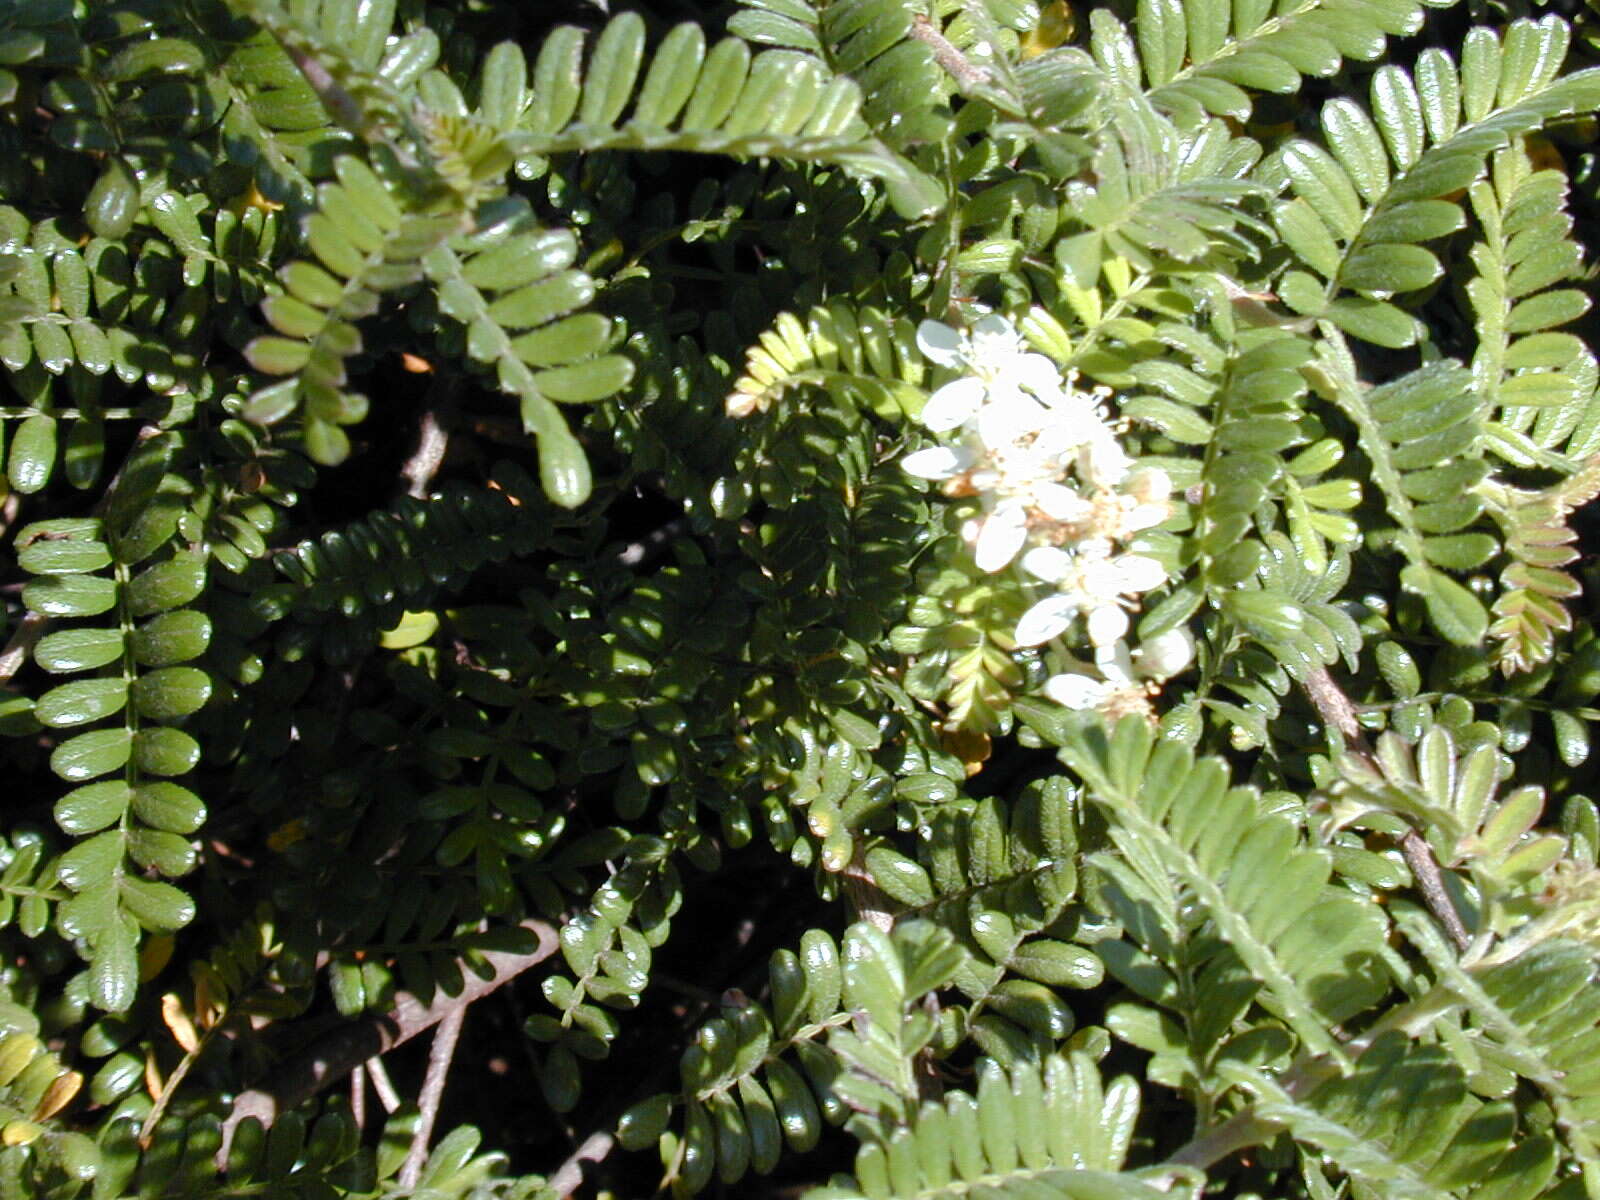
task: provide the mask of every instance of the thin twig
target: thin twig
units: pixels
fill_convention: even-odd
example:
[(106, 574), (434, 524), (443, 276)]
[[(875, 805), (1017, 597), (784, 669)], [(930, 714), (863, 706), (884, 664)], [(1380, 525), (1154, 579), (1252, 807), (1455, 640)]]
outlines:
[(547, 959), (560, 950), (556, 930), (544, 921), (528, 920), (522, 926), (537, 935), (540, 944), (527, 955), (492, 951), (483, 953), (495, 973), (485, 980), (472, 971), (465, 971), (462, 991), (453, 997), (440, 993), (427, 1005), (408, 993), (400, 993), (391, 1012), (340, 1026), (312, 1044), (273, 1075), (264, 1086), (240, 1093), (223, 1125), (218, 1162), (225, 1165), (235, 1128), (244, 1120), (253, 1116), (269, 1127), (280, 1112), (290, 1110), (347, 1077), (351, 1070), (439, 1024), (453, 1010), (462, 1009)]
[[(1442, 871), (1426, 839), (1412, 828), (1400, 840), (1401, 851), (1427, 907), (1444, 928), (1459, 950), (1464, 951), (1470, 946), (1472, 939), (1447, 891)], [(1318, 667), (1310, 672), (1304, 684), (1305, 691), (1326, 724), (1338, 730), (1343, 735), (1349, 752), (1361, 758), (1376, 772), (1379, 767), (1357, 719), (1355, 707), (1325, 668)]]
[(50, 617), (36, 612), (28, 612), (21, 621), (0, 655), (0, 684), (9, 681), (24, 664), (28, 656), (49, 625)]
[(416, 499), (426, 498), (433, 479), (443, 462), (448, 448), (449, 430), (441, 420), (440, 408), (431, 405), (423, 411), (420, 418), (417, 447), (401, 468), (400, 477), (405, 481), (407, 494)]
[(1316, 667), (1309, 672), (1303, 686), (1324, 722), (1341, 733), (1352, 750), (1370, 760), (1372, 756), (1363, 731), (1359, 723), (1355, 707), (1324, 667)]
[(350, 1073), (350, 1105), (351, 1117), (358, 1131), (364, 1131), (366, 1119), (366, 1090), (367, 1074), (363, 1065), (359, 1065)]
[(975, 65), (952, 43), (946, 38), (929, 17), (920, 13), (914, 15), (909, 33), (912, 38), (922, 42), (929, 47), (935, 60), (957, 83), (964, 91), (981, 87), (991, 81), (989, 71)]
[(899, 907), (878, 885), (868, 866), (858, 843), (855, 856), (842, 874), (845, 895), (855, 911), (856, 919), (865, 921), (886, 934), (892, 930)]
[(1459, 951), (1465, 951), (1472, 944), (1472, 939), (1447, 891), (1442, 871), (1426, 839), (1415, 829), (1408, 831), (1400, 840), (1401, 851), (1427, 907), (1441, 923)]
[(184, 1081), (210, 1039), (212, 1033), (219, 1029), (220, 1025), (207, 1032), (205, 1040), (191, 1050), (187, 1050), (180, 1062), (162, 1085), (160, 1092), (142, 1124), (138, 1134), (139, 1143), (147, 1147), (154, 1132), (178, 1088)]
[(21, 510), (22, 497), (19, 492), (11, 491), (0, 504), (0, 536), (4, 535), (15, 522)]
[(408, 1152), (400, 1173), (401, 1188), (415, 1188), (428, 1155), (429, 1147), (448, 1075), (465, 1017), (466, 1005), (461, 1005), (447, 1013), (436, 1029), (430, 1049), (427, 1069), (419, 1099), (419, 1117)]
[(392, 1114), (400, 1108), (401, 1102), (381, 1058), (375, 1056), (363, 1064), (365, 1071), (371, 1082), (374, 1090), (387, 1113)]
[(583, 1168), (585, 1163), (599, 1163), (605, 1159), (615, 1144), (614, 1134), (606, 1130), (599, 1130), (590, 1134), (547, 1181), (546, 1187), (557, 1196), (565, 1198), (573, 1194), (583, 1183)]

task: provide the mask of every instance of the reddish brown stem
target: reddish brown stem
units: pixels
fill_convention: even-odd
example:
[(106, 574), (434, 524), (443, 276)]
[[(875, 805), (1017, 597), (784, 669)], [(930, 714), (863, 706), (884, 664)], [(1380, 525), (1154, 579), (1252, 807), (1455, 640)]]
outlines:
[[(1400, 838), (1400, 848), (1427, 907), (1444, 928), (1459, 950), (1466, 950), (1472, 939), (1447, 891), (1442, 871), (1425, 838), (1414, 829)], [(1376, 770), (1376, 762), (1358, 720), (1355, 707), (1326, 669), (1319, 667), (1310, 672), (1304, 684), (1305, 691), (1325, 723), (1341, 733), (1350, 752), (1361, 757)]]

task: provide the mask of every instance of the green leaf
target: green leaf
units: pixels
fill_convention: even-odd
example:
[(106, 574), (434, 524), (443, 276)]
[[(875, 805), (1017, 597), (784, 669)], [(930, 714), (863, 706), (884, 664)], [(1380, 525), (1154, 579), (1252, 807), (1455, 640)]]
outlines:
[(204, 652), (211, 640), (211, 621), (204, 613), (192, 610), (179, 610), (159, 614), (136, 628), (131, 640), (132, 653), (140, 664), (149, 667), (161, 667), (189, 661)]
[(1421, 327), (1416, 318), (1388, 302), (1364, 297), (1342, 297), (1329, 303), (1324, 310), (1326, 317), (1341, 330), (1365, 341), (1391, 349), (1401, 349), (1415, 344)]
[(154, 829), (185, 835), (195, 833), (204, 823), (206, 812), (204, 805), (193, 792), (179, 785), (167, 782), (141, 783), (132, 793), (131, 804), (134, 815), (145, 824)]
[[(329, 323), (327, 314), (322, 310), (292, 295), (283, 294), (269, 297), (263, 302), (262, 310), (273, 327), (290, 339), (309, 339), (315, 337)], [(271, 374), (287, 374), (299, 369), (309, 360), (311, 346), (264, 336), (252, 343), (248, 350), (250, 361), (259, 369)], [(303, 361), (299, 352), (302, 348), (305, 352)]]
[(160, 37), (152, 39), (131, 41), (104, 66), (105, 78), (117, 81), (136, 80), (152, 74), (167, 74), (184, 75), (196, 73), (206, 65), (206, 58), (202, 50), (190, 40), (174, 37)]
[(168, 877), (182, 876), (192, 870), (197, 860), (197, 854), (189, 839), (162, 831), (135, 828), (126, 833), (127, 854), (140, 868), (156, 871)]
[(106, 885), (121, 872), (123, 852), (123, 838), (120, 831), (110, 831), (97, 834), (79, 843), (62, 855), (57, 867), (57, 877), (75, 892), (88, 892)]
[(544, 396), (552, 400), (569, 403), (588, 403), (613, 395), (627, 385), (634, 373), (632, 361), (620, 355), (607, 355), (592, 361), (538, 372), (534, 377), (534, 384)]
[(1472, 646), (1480, 645), (1488, 629), (1488, 614), (1480, 600), (1464, 586), (1440, 572), (1418, 564), (1405, 567), (1400, 575), (1406, 589), (1422, 596), (1426, 602), (1430, 618), (1439, 632), (1455, 645)]
[(133, 795), (133, 789), (124, 781), (106, 781), (77, 788), (56, 802), (54, 813), (56, 821), (64, 832), (79, 837), (100, 831), (119, 821), (127, 810)]
[(609, 127), (614, 123), (629, 99), (643, 56), (645, 34), (644, 21), (636, 13), (625, 13), (608, 23), (597, 40), (585, 79), (578, 118), (583, 124), (595, 127)]
[[(543, 325), (557, 317), (583, 307), (593, 300), (595, 293), (594, 282), (584, 272), (568, 270), (511, 292), (489, 304), (486, 316), (498, 325), (515, 328)], [(522, 357), (522, 348), (525, 344), (536, 355), (545, 349), (545, 340), (541, 332), (512, 339), (512, 350)]]
[(119, 897), (122, 905), (144, 929), (154, 932), (173, 932), (186, 926), (192, 921), (196, 913), (194, 902), (181, 890), (167, 883), (125, 875), (119, 882)]
[(245, 352), (247, 359), (254, 368), (267, 374), (292, 374), (304, 369), (310, 358), (312, 346), (306, 341), (277, 336), (268, 335), (257, 338), (249, 344)]
[(70, 538), (59, 540), (35, 539), (18, 551), (17, 563), (23, 570), (35, 575), (51, 574), (64, 575), (98, 571), (111, 564), (110, 550), (100, 541)]
[[(524, 425), (537, 430), (540, 440), (540, 478), (545, 492), (554, 503), (566, 508), (576, 508), (588, 499), (593, 484), (586, 454), (558, 416), (540, 396), (523, 402)], [(539, 415), (536, 423), (529, 420), (530, 409), (537, 409)]]
[(34, 651), (34, 658), (40, 667), (53, 673), (65, 673), (89, 670), (120, 660), (124, 650), (123, 636), (119, 629), (71, 629), (48, 634), (41, 638)]
[(664, 1093), (658, 1093), (634, 1104), (627, 1109), (618, 1120), (617, 1131), (618, 1140), (627, 1150), (643, 1150), (653, 1144), (665, 1130), (672, 1111), (672, 1098)]
[(168, 191), (160, 194), (150, 201), (149, 207), (152, 218), (159, 229), (184, 256), (207, 256), (210, 252), (209, 241), (202, 230), (189, 199), (174, 192)]
[(802, 936), (800, 959), (805, 978), (807, 1002), (806, 1017), (814, 1023), (823, 1021), (834, 1014), (837, 1009), (842, 988), (842, 973), (837, 948), (831, 939), (820, 930), (812, 929)]
[(30, 611), (53, 617), (91, 617), (106, 612), (115, 606), (117, 601), (117, 585), (113, 579), (84, 575), (39, 576), (25, 584), (22, 593), (23, 601)]
[(43, 724), (56, 727), (67, 727), (94, 722), (121, 711), (127, 700), (128, 690), (126, 681), (120, 678), (109, 678), (70, 682), (56, 687), (41, 696), (34, 708), (34, 716)]
[(566, 125), (576, 110), (581, 93), (581, 60), (584, 32), (573, 26), (559, 26), (544, 39), (535, 65), (533, 85), (533, 99), (527, 115), (528, 126), (533, 130), (552, 134)]
[(1412, 245), (1381, 244), (1365, 246), (1345, 259), (1339, 278), (1341, 285), (1360, 291), (1393, 294), (1417, 290), (1429, 285), (1442, 275), (1443, 269), (1436, 257), (1424, 248)]
[[(516, 339), (516, 352), (524, 362), (533, 367), (547, 367), (591, 357), (603, 348), (610, 339), (613, 322), (599, 313), (581, 313), (555, 322)], [(544, 381), (555, 372), (545, 372), (537, 377), (541, 382), (541, 390), (553, 400), (567, 399), (551, 391)], [(625, 379), (610, 390), (618, 390), (626, 383)]]
[(70, 782), (85, 781), (121, 768), (129, 760), (132, 750), (132, 733), (126, 727), (93, 731), (77, 735), (63, 742), (52, 752), (50, 763), (52, 770), (60, 777)]
[(146, 568), (133, 578), (128, 586), (126, 598), (129, 610), (138, 618), (182, 607), (197, 598), (204, 590), (206, 579), (205, 559), (192, 555), (179, 555), (169, 560)]
[[(1500, 541), (1485, 533), (1460, 533), (1428, 537), (1423, 543), (1424, 553), (1430, 562), (1450, 570), (1467, 571), (1485, 565), (1500, 549)], [(1427, 514), (1427, 510), (1418, 510), (1419, 527), (1430, 528), (1420, 520)]]
[(94, 937), (89, 973), (90, 999), (96, 1006), (110, 1012), (123, 1012), (131, 1006), (136, 995), (138, 978), (137, 933), (129, 921), (120, 918), (112, 921)]
[(866, 852), (866, 862), (873, 879), (886, 894), (905, 905), (918, 906), (932, 903), (936, 895), (926, 871), (914, 861), (886, 847), (878, 846)]
[(191, 771), (200, 759), (200, 747), (193, 737), (178, 729), (154, 727), (139, 730), (132, 738), (131, 752), (140, 771), (159, 776), (177, 776)]
[(842, 738), (851, 745), (861, 750), (873, 750), (880, 744), (880, 736), (876, 727), (869, 721), (847, 710), (838, 709), (829, 713), (829, 721)]
[(440, 626), (438, 615), (432, 611), (408, 612), (402, 614), (398, 623), (381, 634), (379, 644), (386, 649), (406, 649), (423, 644), (431, 639)]
[(1104, 968), (1099, 958), (1091, 951), (1071, 944), (1044, 938), (1035, 938), (1023, 942), (1010, 956), (1009, 965), (1020, 974), (1042, 983), (1083, 988), (1097, 987), (1104, 977)]
[(280, 276), (289, 293), (307, 303), (322, 309), (330, 309), (339, 303), (343, 296), (343, 286), (340, 281), (316, 265), (302, 260), (289, 263), (280, 272)]
[(156, 721), (171, 721), (197, 711), (205, 704), (211, 693), (211, 681), (206, 672), (192, 667), (173, 666), (153, 671), (136, 679), (131, 690), (132, 703), (142, 716)]
[(54, 469), (57, 447), (57, 422), (55, 418), (44, 414), (34, 414), (24, 419), (13, 435), (8, 461), (7, 472), (13, 488), (25, 495), (39, 492), (48, 482)]

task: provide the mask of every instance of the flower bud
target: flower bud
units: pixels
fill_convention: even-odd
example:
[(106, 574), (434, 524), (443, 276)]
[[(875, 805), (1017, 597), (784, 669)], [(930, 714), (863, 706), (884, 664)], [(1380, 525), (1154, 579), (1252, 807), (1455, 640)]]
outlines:
[(1168, 630), (1142, 643), (1135, 655), (1135, 667), (1138, 674), (1149, 679), (1165, 680), (1184, 670), (1193, 659), (1195, 652), (1195, 641), (1186, 627), (1180, 626)]
[(1171, 481), (1165, 471), (1156, 467), (1141, 467), (1133, 472), (1124, 486), (1124, 491), (1141, 504), (1157, 504), (1168, 500), (1172, 491)]

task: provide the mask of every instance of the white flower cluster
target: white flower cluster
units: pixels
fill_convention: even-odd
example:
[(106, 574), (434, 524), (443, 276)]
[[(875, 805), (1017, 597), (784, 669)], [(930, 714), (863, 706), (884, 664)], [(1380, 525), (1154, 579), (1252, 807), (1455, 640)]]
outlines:
[(968, 333), (929, 319), (920, 325), (916, 340), (926, 358), (961, 374), (935, 391), (920, 414), (923, 425), (935, 434), (955, 434), (952, 443), (917, 451), (902, 461), (906, 472), (941, 483), (947, 495), (978, 497), (983, 512), (962, 530), (981, 569), (993, 574), (1019, 559), (1022, 571), (1054, 589), (1022, 615), (1014, 637), (1019, 646), (1039, 646), (1066, 633), (1081, 613), (1101, 678), (1075, 673), (1051, 677), (1045, 694), (1072, 708), (1137, 709), (1150, 681), (1166, 679), (1187, 665), (1194, 645), (1185, 630), (1173, 630), (1132, 653), (1127, 647), (1128, 613), (1140, 595), (1166, 582), (1166, 569), (1154, 559), (1125, 550), (1126, 542), (1171, 516), (1170, 480), (1159, 468), (1135, 466), (1123, 448), (1105, 404), (1109, 388), (1080, 389), (1075, 371), (1063, 375), (1048, 357), (1028, 350), (1024, 339), (1004, 317), (991, 314), (980, 319)]

